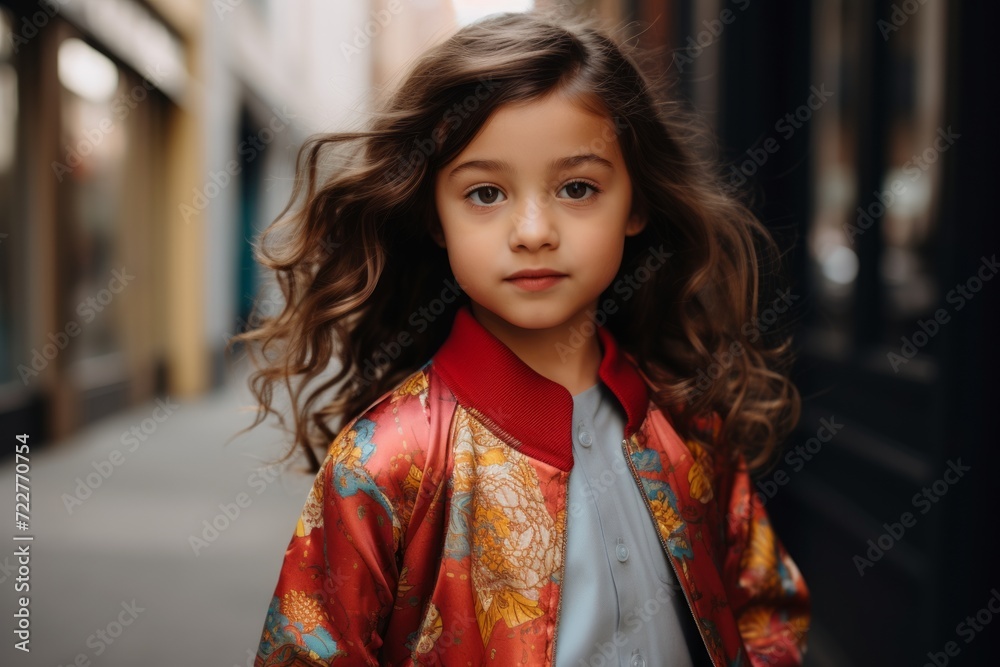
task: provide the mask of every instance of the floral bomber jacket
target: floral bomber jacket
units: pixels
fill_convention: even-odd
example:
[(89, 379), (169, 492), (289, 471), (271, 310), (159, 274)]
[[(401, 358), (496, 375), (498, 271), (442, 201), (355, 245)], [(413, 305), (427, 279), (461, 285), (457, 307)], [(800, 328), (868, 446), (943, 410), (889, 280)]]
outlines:
[[(536, 373), (474, 319), (466, 305), (458, 311), (448, 339), (429, 362), (343, 427), (331, 445), (308, 496), (285, 555), (260, 640), (254, 667), (376, 665), (552, 665), (564, 569), (568, 481), (572, 463), (572, 397), (565, 388)], [(809, 622), (809, 594), (802, 575), (773, 531), (744, 465), (723, 465), (695, 440), (683, 441), (671, 425), (671, 418), (650, 401), (644, 377), (603, 326), (597, 330), (604, 351), (598, 375), (619, 400), (628, 419), (621, 445), (629, 471), (646, 498), (648, 511), (703, 640), (704, 658), (715, 667), (801, 665)], [(705, 429), (720, 429), (718, 415), (701, 423)]]

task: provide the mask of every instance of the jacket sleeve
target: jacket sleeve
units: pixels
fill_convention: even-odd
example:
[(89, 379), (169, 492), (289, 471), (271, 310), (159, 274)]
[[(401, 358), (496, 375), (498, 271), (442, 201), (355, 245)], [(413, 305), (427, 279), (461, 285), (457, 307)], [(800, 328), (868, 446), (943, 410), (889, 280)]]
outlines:
[(759, 496), (753, 492), (751, 479), (742, 454), (727, 476), (727, 501), (722, 510), (727, 512), (725, 532), (727, 547), (724, 569), (724, 580), (729, 598), (750, 663), (754, 667), (790, 667), (802, 664), (810, 618), (810, 599), (804, 578), (775, 533)]
[(312, 486), (286, 552), (268, 611), (256, 656), (255, 667), (287, 666), (331, 666), (378, 665), (383, 631), (394, 604), (398, 582), (402, 534), (408, 520), (406, 489), (408, 467), (397, 465), (402, 430), (393, 423), (392, 406), (385, 400), (345, 426), (334, 440)]

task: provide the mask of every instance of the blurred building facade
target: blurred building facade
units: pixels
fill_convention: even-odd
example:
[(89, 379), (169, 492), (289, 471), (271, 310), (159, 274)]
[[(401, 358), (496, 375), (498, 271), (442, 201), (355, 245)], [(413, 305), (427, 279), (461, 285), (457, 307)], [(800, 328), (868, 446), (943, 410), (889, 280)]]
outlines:
[(125, 0), (120, 2), (0, 3), (3, 126), (2, 195), (2, 293), (0, 297), (0, 411), (6, 424), (19, 427), (39, 441), (69, 433), (89, 419), (152, 394), (172, 366), (183, 376), (184, 358), (195, 341), (178, 334), (189, 329), (191, 313), (183, 302), (180, 266), (194, 259), (190, 231), (171, 227), (170, 202), (196, 176), (198, 123), (194, 88), (201, 17), (198, 2), (165, 4), (158, 9)]
[(397, 0), (342, 5), (313, 0), (286, 4), (267, 0), (153, 0), (5, 1), (0, 2), (0, 352), (0, 419), (13, 431), (33, 433), (37, 441), (61, 439), (89, 422), (155, 394), (193, 396), (220, 384), (228, 360), (223, 350), (232, 336), (248, 327), (255, 298), (266, 313), (280, 306), (280, 294), (264, 285), (253, 255), (253, 238), (277, 216), (291, 193), (297, 149), (309, 135), (361, 123), (372, 103), (413, 53), (455, 28), (450, 2), (403, 3)]

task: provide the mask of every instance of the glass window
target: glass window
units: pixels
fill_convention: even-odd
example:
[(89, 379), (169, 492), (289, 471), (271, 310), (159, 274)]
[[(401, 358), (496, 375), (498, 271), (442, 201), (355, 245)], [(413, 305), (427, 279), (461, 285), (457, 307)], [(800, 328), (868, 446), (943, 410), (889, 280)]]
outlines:
[[(918, 320), (945, 306), (937, 278), (939, 273), (935, 248), (939, 247), (936, 208), (940, 192), (942, 154), (951, 149), (957, 139), (948, 127), (942, 125), (944, 90), (944, 2), (929, 0), (911, 14), (898, 13), (880, 26), (888, 45), (890, 74), (886, 165), (879, 193), (863, 193), (862, 202), (879, 202), (885, 209), (881, 230), (883, 247), (879, 268), (885, 313), (883, 341), (892, 348), (900, 348), (902, 336), (912, 336)], [(933, 346), (927, 346), (922, 352), (932, 351)]]
[[(833, 0), (814, 5), (814, 80), (836, 91), (837, 105), (815, 118), (812, 138), (815, 181), (813, 214), (808, 235), (809, 278), (815, 298), (817, 318), (808, 336), (824, 355), (842, 358), (852, 352), (853, 333), (858, 326), (856, 304), (860, 290), (879, 290), (881, 307), (874, 315), (874, 341), (895, 350), (901, 346), (900, 336), (912, 335), (919, 320), (943, 305), (934, 250), (938, 248), (935, 205), (940, 192), (941, 156), (956, 139), (943, 122), (944, 2), (929, 0), (908, 13), (895, 4), (888, 18), (875, 24), (886, 54), (885, 104), (863, 111), (861, 72), (872, 63), (863, 62), (861, 35), (872, 35), (872, 12), (859, 0)], [(885, 163), (877, 189), (857, 193), (859, 149), (859, 116), (859, 112), (882, 114), (887, 132), (878, 139)], [(878, 284), (858, 284), (861, 242), (869, 242), (868, 234), (879, 234), (879, 254), (871, 259), (879, 264), (871, 274)]]
[(813, 81), (835, 92), (835, 102), (813, 118), (812, 151), (815, 178), (813, 218), (809, 229), (807, 250), (809, 278), (816, 305), (816, 326), (811, 333), (827, 355), (842, 356), (849, 352), (853, 326), (854, 289), (858, 274), (859, 259), (849, 226), (853, 222), (857, 175), (857, 77), (860, 55), (857, 35), (863, 32), (860, 25), (861, 14), (858, 0), (833, 1), (814, 4), (814, 26)]
[[(52, 165), (59, 192), (58, 245), (60, 254), (59, 325), (74, 321), (79, 327), (79, 333), (67, 351), (67, 363), (103, 357), (110, 362), (121, 349), (120, 329), (115, 326), (120, 310), (115, 272), (121, 269), (118, 226), (123, 216), (121, 211), (125, 178), (125, 156), (129, 141), (128, 125), (121, 118), (127, 107), (121, 107), (127, 80), (113, 61), (80, 39), (68, 38), (60, 44), (58, 52), (58, 74), (61, 85), (61, 137), (57, 162)], [(104, 363), (99, 366), (105, 373), (114, 370), (115, 363)], [(107, 380), (90, 374), (86, 380), (99, 384)]]

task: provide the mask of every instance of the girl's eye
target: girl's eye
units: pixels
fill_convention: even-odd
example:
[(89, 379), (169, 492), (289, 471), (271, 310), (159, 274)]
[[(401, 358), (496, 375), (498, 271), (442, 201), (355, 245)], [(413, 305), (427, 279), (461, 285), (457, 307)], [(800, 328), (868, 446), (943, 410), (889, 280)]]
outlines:
[[(503, 196), (499, 189), (493, 186), (480, 186), (469, 192), (466, 197), (471, 199), (473, 204), (481, 208), (491, 206), (498, 202)], [(478, 203), (476, 200), (478, 196)]]
[(591, 190), (595, 196), (600, 190), (594, 185), (588, 182), (582, 181), (574, 181), (564, 186), (560, 191), (566, 191), (570, 199), (579, 200), (593, 199), (593, 195), (587, 195), (587, 189)]

